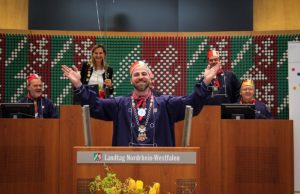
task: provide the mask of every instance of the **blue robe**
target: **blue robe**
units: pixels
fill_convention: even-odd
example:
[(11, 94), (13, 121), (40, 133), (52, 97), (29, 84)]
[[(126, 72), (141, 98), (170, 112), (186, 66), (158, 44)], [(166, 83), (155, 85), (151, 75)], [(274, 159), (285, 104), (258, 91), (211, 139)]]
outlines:
[(255, 118), (258, 119), (271, 119), (273, 118), (271, 113), (268, 108), (263, 102), (256, 100), (255, 105)]
[[(42, 118), (56, 118), (58, 117), (58, 113), (57, 109), (51, 101), (44, 97), (39, 97), (37, 101), (38, 109), (38, 113), (37, 117)], [(33, 103), (33, 101), (32, 99), (27, 97), (24, 97), (17, 102), (22, 103)]]
[[(82, 85), (76, 92), (81, 99), (82, 105), (89, 105), (91, 116), (102, 120), (113, 121), (113, 131), (112, 146), (119, 146), (175, 146), (175, 135), (174, 126), (175, 122), (183, 120), (185, 115), (185, 109), (186, 105), (191, 105), (193, 108), (193, 115), (197, 115), (201, 110), (206, 101), (206, 100), (210, 93), (206, 85), (201, 81), (196, 84), (195, 90), (190, 96), (171, 96), (169, 95), (153, 96), (154, 101), (152, 111), (145, 116), (146, 117), (150, 114), (149, 121), (146, 126), (147, 131), (146, 132), (147, 139), (141, 142), (137, 140), (138, 134), (138, 125), (136, 121), (136, 116), (133, 110), (131, 96), (127, 96), (104, 99), (97, 98), (95, 93)], [(150, 100), (148, 100), (146, 107), (149, 108)]]

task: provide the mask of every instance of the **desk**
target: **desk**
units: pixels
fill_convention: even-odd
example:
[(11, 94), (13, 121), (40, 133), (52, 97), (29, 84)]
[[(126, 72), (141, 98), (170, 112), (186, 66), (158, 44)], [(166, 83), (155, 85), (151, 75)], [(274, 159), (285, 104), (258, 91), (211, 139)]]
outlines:
[(36, 194), (40, 193), (47, 194), (52, 194), (57, 193), (59, 186), (59, 163), (57, 162), (59, 157), (59, 119), (0, 119), (1, 126), (0, 133), (0, 189), (1, 193), (10, 194), (27, 193)]
[[(203, 108), (200, 114), (192, 119), (191, 147), (200, 147), (200, 193), (209, 194), (255, 194), (259, 193), (286, 194), (293, 194), (294, 175), (293, 170), (293, 122), (289, 120), (220, 120), (220, 106), (208, 106)], [(60, 119), (0, 119), (1, 126), (0, 131), (0, 190), (8, 194), (29, 193), (33, 194), (38, 193), (64, 194), (72, 191), (72, 181), (73, 173), (72, 168), (73, 146), (84, 146), (83, 126), (80, 106), (61, 106)], [(93, 137), (94, 146), (111, 146), (112, 134), (112, 122), (91, 119), (91, 125)], [(182, 134), (183, 122), (179, 122), (175, 124), (176, 145), (180, 147)]]

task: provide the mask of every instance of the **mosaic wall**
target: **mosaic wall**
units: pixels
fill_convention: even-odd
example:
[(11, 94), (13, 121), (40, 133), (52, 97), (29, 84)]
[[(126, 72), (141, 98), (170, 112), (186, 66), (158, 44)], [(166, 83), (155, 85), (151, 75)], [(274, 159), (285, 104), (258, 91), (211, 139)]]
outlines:
[(104, 44), (107, 49), (107, 61), (114, 69), (113, 79), (115, 90), (115, 96), (126, 95), (132, 90), (130, 83), (129, 70), (130, 64), (137, 60), (145, 60), (150, 66), (155, 75), (155, 87), (166, 94), (181, 95), (189, 94), (193, 89), (194, 85), (202, 74), (206, 65), (206, 51), (210, 48), (214, 48), (220, 51), (222, 62), (225, 69), (232, 70), (241, 79), (254, 79), (256, 86), (256, 98), (268, 104), (276, 118), (283, 119), (288, 119), (288, 83), (287, 41), (300, 40), (300, 35), (292, 35), (242, 36), (188, 36), (184, 37), (146, 36), (132, 37), (120, 36), (106, 37), (90, 36), (73, 36), (0, 34), (0, 62), (1, 68), (0, 77), (0, 102), (15, 102), (26, 94), (26, 76), (31, 73), (37, 73), (42, 76), (44, 83), (44, 95), (52, 100), (56, 105), (72, 103), (72, 87), (69, 81), (64, 78), (61, 72), (61, 65), (65, 64), (69, 66), (74, 65), (80, 68), (82, 62), (88, 60), (91, 47), (96, 43)]

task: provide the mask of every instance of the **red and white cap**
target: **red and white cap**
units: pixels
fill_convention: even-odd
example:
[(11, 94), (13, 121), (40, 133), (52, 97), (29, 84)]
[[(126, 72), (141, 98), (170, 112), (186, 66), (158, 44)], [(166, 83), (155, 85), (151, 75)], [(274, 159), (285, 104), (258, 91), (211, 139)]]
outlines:
[(132, 75), (135, 70), (139, 69), (143, 69), (147, 71), (149, 75), (153, 75), (150, 69), (146, 63), (142, 61), (137, 61), (133, 63), (130, 68), (130, 75)]
[(220, 57), (219, 52), (215, 50), (211, 49), (209, 51), (208, 49), (207, 55), (207, 59), (211, 59), (209, 58), (214, 57), (216, 58)]
[(27, 84), (29, 84), (31, 80), (36, 79), (41, 79), (40, 76), (39, 76), (36, 74), (29, 74), (31, 75), (27, 76), (27, 80), (26, 78)]

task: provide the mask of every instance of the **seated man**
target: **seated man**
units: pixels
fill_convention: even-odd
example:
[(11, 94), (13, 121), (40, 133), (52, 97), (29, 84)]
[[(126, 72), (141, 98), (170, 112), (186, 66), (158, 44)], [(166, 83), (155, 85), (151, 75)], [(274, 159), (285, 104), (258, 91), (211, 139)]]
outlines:
[(18, 101), (20, 103), (34, 103), (35, 111), (35, 117), (38, 118), (56, 118), (58, 117), (58, 113), (56, 108), (52, 102), (46, 98), (42, 96), (42, 81), (40, 77), (36, 74), (31, 74), (31, 75), (27, 77), (27, 91), (28, 91), (27, 95)]
[(64, 65), (61, 67), (64, 74), (72, 83), (77, 89), (76, 93), (80, 97), (82, 104), (90, 106), (91, 116), (104, 120), (113, 121), (113, 146), (175, 146), (175, 133), (174, 126), (175, 122), (179, 121), (184, 119), (186, 105), (191, 105), (194, 109), (193, 115), (197, 115), (201, 110), (211, 92), (207, 86), (215, 76), (221, 66), (219, 64), (205, 71), (204, 76), (196, 85), (193, 93), (188, 96), (177, 96), (165, 95), (155, 96), (151, 89), (151, 79), (152, 73), (147, 64), (141, 61), (139, 61), (132, 64), (130, 69), (131, 83), (134, 89), (131, 95), (106, 99), (97, 98), (97, 94), (89, 90), (84, 86), (80, 80), (80, 74), (77, 68), (74, 66), (70, 68)]
[(272, 117), (271, 113), (268, 108), (263, 102), (256, 100), (254, 96), (255, 92), (255, 88), (254, 83), (252, 80), (244, 80), (242, 83), (240, 91), (241, 98), (240, 101), (241, 104), (255, 104), (255, 115), (256, 119), (272, 119)]

